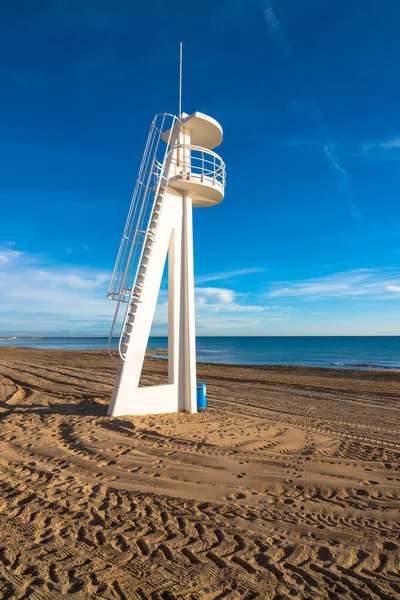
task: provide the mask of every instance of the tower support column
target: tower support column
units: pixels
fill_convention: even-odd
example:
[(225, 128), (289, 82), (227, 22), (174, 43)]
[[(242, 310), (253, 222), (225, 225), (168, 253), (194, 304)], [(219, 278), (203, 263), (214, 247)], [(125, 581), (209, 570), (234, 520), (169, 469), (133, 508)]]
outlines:
[(182, 196), (183, 210), (182, 243), (182, 284), (183, 296), (181, 304), (182, 317), (181, 340), (180, 346), (183, 354), (181, 358), (182, 372), (182, 391), (181, 395), (184, 400), (184, 404), (180, 410), (185, 410), (189, 412), (197, 412), (196, 387), (196, 358), (195, 335), (195, 308), (194, 285), (194, 269), (193, 250), (192, 199), (186, 194)]

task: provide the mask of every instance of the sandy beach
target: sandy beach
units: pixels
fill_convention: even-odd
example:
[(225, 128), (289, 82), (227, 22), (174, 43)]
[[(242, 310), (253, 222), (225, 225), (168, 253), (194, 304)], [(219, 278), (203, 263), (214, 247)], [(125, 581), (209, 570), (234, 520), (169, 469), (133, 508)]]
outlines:
[[(400, 372), (388, 371), (353, 371), (287, 367), (245, 367), (198, 364), (198, 380), (207, 382), (209, 408), (204, 414), (114, 418), (105, 416), (116, 366), (104, 351), (33, 350), (21, 348), (0, 348), (0, 598), (59, 598), (156, 599), (163, 600), (324, 598), (331, 599), (400, 599)], [(142, 383), (147, 385), (166, 381), (166, 360), (147, 358)]]

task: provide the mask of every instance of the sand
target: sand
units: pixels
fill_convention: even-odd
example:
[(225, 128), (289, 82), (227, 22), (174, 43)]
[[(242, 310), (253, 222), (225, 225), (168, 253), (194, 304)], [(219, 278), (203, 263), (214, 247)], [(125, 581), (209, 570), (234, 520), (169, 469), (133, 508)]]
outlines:
[[(55, 598), (164, 599), (276, 599), (293, 598), (400, 599), (400, 373), (292, 368), (272, 368), (198, 365), (198, 380), (207, 382), (209, 409), (203, 414), (108, 418), (106, 412), (116, 364), (102, 351), (54, 351), (0, 348), (0, 598), (51, 599)], [(147, 384), (165, 381), (166, 360), (147, 358), (143, 380)]]

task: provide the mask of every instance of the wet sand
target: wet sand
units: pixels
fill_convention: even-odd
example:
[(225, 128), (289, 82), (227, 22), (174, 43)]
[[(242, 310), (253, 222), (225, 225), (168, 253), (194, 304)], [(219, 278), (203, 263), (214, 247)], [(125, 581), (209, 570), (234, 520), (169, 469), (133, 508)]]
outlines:
[[(203, 414), (115, 418), (105, 416), (116, 365), (103, 351), (67, 351), (0, 348), (0, 598), (37, 599), (70, 598), (149, 599), (282, 599), (287, 598), (400, 599), (400, 373), (283, 367), (246, 367), (198, 364), (198, 380), (207, 382), (209, 410)], [(146, 359), (143, 384), (165, 382), (167, 363), (161, 359)]]

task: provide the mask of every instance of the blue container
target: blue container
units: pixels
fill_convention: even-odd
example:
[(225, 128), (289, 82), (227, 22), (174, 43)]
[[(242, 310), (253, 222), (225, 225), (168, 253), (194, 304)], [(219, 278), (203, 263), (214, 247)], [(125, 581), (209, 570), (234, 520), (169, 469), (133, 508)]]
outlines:
[(206, 397), (206, 384), (204, 383), (197, 383), (197, 408), (198, 412), (202, 412), (202, 411), (206, 410), (207, 406)]

